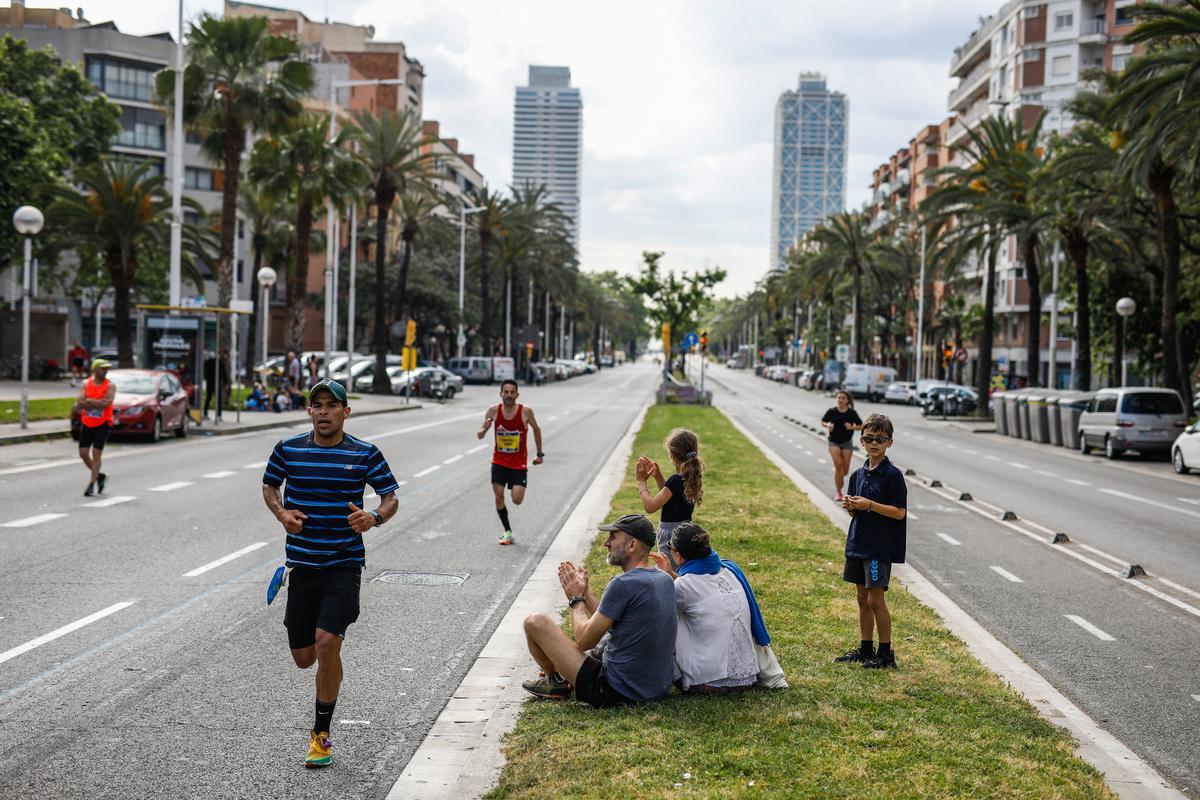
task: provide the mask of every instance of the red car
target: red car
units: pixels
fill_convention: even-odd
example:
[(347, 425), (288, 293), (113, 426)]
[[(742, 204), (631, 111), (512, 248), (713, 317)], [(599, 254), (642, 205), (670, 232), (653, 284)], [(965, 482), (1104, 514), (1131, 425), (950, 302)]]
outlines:
[[(114, 422), (110, 436), (140, 436), (156, 443), (165, 431), (173, 431), (177, 438), (187, 437), (190, 423), (188, 397), (178, 378), (171, 372), (160, 370), (130, 369), (113, 369), (106, 376), (117, 386), (113, 407)], [(72, 438), (79, 439), (80, 413), (76, 408), (71, 415)]]

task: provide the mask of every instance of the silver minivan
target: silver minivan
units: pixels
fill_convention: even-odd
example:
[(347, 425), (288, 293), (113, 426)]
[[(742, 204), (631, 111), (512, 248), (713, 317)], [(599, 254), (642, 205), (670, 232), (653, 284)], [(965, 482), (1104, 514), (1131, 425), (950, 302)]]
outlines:
[(458, 357), (449, 359), (446, 366), (449, 371), (463, 378), (466, 383), (483, 384), (491, 384), (493, 377), (491, 360), (485, 357), (474, 356), (470, 357)]
[(1169, 454), (1172, 443), (1187, 423), (1181, 398), (1174, 390), (1161, 388), (1126, 387), (1100, 390), (1090, 401), (1087, 410), (1082, 413), (1079, 423), (1079, 452), (1086, 454), (1093, 448), (1102, 448), (1109, 459), (1119, 458), (1125, 450), (1135, 450), (1142, 454)]

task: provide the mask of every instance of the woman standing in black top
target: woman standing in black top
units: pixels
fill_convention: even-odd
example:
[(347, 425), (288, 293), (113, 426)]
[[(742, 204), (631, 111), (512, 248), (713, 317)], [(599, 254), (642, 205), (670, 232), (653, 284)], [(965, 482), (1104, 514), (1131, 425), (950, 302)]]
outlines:
[(853, 439), (853, 432), (862, 428), (862, 420), (854, 409), (852, 396), (846, 390), (839, 390), (836, 395), (836, 406), (827, 410), (821, 420), (822, 424), (829, 432), (829, 453), (833, 464), (836, 489), (835, 500), (841, 501), (843, 497), (842, 489), (844, 481), (850, 470), (852, 452), (854, 448)]
[[(702, 478), (704, 466), (699, 454), (698, 438), (695, 433), (678, 427), (667, 436), (665, 447), (676, 472), (665, 480), (659, 465), (647, 456), (640, 456), (636, 466), (635, 475), (644, 510), (647, 515), (661, 510), (660, 524), (657, 534), (658, 550), (672, 560), (671, 551), (663, 547), (669, 542), (672, 531), (682, 523), (692, 521), (693, 508), (702, 502)], [(653, 477), (659, 488), (657, 495), (652, 495), (647, 485), (648, 477)], [(672, 561), (672, 567), (679, 566)]]

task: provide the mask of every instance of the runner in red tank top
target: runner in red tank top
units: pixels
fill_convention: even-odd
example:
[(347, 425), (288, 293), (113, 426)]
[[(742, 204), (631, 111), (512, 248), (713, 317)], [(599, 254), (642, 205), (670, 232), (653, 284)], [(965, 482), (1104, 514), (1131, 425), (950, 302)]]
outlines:
[(76, 402), (76, 407), (80, 414), (79, 443), (79, 455), (84, 464), (88, 467), (90, 480), (84, 492), (85, 497), (97, 493), (103, 493), (108, 476), (101, 471), (102, 453), (113, 422), (113, 406), (116, 390), (115, 384), (106, 377), (111, 364), (106, 360), (99, 358), (92, 363), (92, 377), (84, 381)]
[(476, 437), (482, 439), (491, 427), (495, 426), (495, 444), (493, 454), (491, 479), (497, 513), (504, 529), (497, 542), (501, 545), (513, 544), (511, 527), (505, 502), (505, 488), (509, 487), (514, 505), (523, 503), (527, 482), (528, 434), (532, 430), (536, 451), (532, 464), (537, 465), (543, 462), (542, 433), (531, 408), (516, 403), (519, 393), (516, 381), (510, 379), (502, 382), (500, 391), (501, 403), (488, 409)]

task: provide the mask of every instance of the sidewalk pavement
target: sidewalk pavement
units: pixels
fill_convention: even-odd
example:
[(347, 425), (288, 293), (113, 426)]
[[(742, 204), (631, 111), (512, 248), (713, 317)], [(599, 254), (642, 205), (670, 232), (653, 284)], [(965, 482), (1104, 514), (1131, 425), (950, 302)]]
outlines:
[[(303, 410), (280, 412), (254, 412), (242, 411), (238, 422), (236, 412), (225, 410), (219, 425), (210, 418), (199, 424), (193, 422), (190, 431), (190, 435), (201, 436), (229, 435), (286, 426), (306, 421), (307, 413)], [(70, 424), (68, 419), (29, 421), (27, 429), (21, 429), (18, 423), (0, 423), (0, 446), (47, 439), (70, 437)], [(419, 409), (422, 405), (415, 401), (405, 404), (402, 397), (370, 395), (355, 395), (350, 404), (356, 417)], [(2, 399), (11, 382), (2, 382), (0, 386), (0, 399)]]

